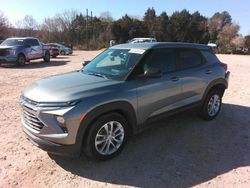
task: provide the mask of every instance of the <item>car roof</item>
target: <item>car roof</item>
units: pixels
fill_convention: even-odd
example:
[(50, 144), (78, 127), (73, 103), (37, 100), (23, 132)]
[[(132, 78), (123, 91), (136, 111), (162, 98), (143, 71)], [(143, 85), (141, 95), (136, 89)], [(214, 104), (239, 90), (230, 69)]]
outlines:
[(210, 46), (202, 44), (191, 43), (175, 42), (155, 42), (151, 43), (128, 43), (112, 46), (111, 49), (142, 49), (146, 50), (150, 49), (165, 48), (193, 48), (203, 50), (210, 50), (211, 48)]
[(7, 38), (10, 39), (20, 40), (31, 39), (36, 39), (37, 41), (37, 38), (33, 37), (14, 37), (12, 38)]
[(131, 40), (146, 40), (151, 39), (149, 40), (154, 39), (155, 41), (155, 38), (134, 38)]
[(48, 44), (60, 46), (64, 46), (64, 45), (57, 43), (48, 43)]

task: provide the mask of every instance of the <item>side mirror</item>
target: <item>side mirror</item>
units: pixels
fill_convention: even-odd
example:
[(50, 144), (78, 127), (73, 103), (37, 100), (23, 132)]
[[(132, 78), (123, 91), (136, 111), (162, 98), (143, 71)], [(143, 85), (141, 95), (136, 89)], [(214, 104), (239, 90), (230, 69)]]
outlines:
[(82, 62), (82, 66), (84, 67), (85, 66), (91, 62), (89, 59), (88, 61), (86, 61)]
[(152, 68), (148, 68), (144, 73), (144, 77), (149, 78), (156, 78), (161, 77), (162, 73), (162, 71), (158, 68), (150, 67)]

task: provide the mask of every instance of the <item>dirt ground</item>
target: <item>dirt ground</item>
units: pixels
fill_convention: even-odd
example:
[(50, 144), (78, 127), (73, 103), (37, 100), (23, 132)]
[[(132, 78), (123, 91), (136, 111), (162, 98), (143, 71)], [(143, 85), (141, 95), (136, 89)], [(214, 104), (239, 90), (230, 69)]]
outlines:
[(60, 56), (48, 64), (34, 62), (24, 67), (0, 68), (0, 187), (96, 187), (151, 187), (155, 188), (164, 187), (250, 187), (250, 66), (250, 56), (219, 55), (220, 59), (227, 64), (231, 72), (230, 85), (223, 99), (223, 106), (220, 114), (214, 121), (208, 122), (199, 119), (194, 112), (186, 112), (156, 123), (159, 125), (140, 134), (130, 140), (121, 155), (111, 160), (104, 162), (90, 162), (85, 157), (77, 158), (70, 158), (55, 156), (47, 153), (34, 146), (25, 138), (20, 125), (20, 113), (17, 101), (24, 87), (36, 80), (47, 76), (79, 69), (82, 61), (90, 59), (98, 53), (98, 51), (90, 52), (77, 51), (73, 56)]

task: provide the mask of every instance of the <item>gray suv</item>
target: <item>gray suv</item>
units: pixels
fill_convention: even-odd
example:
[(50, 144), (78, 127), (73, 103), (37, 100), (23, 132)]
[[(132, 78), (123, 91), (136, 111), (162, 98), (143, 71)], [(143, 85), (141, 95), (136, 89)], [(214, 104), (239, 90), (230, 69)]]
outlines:
[(100, 54), (88, 64), (80, 70), (64, 74), (53, 76), (37, 81), (25, 89), (20, 98), (20, 103), (22, 111), (22, 127), (29, 140), (40, 148), (52, 153), (66, 155), (79, 155), (83, 151), (88, 157), (101, 160), (112, 158), (122, 150), (129, 136), (135, 134), (149, 125), (154, 121), (185, 109), (194, 107), (198, 108), (199, 115), (206, 120), (213, 120), (218, 114), (221, 107), (223, 94), (228, 85), (229, 73), (227, 69), (227, 65), (220, 62), (209, 46), (196, 44), (180, 43), (144, 43), (142, 44), (125, 44), (113, 46)]

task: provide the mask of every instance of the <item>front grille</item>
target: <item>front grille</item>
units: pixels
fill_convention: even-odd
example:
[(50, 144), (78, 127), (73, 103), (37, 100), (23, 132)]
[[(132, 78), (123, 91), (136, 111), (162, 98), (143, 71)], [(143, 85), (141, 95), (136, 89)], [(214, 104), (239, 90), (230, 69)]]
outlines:
[(8, 55), (8, 51), (5, 49), (0, 49), (0, 56), (4, 56)]
[(37, 131), (40, 131), (44, 126), (44, 125), (36, 116), (36, 115), (30, 112), (25, 109), (22, 110), (23, 114), (23, 119), (25, 124), (31, 128)]

